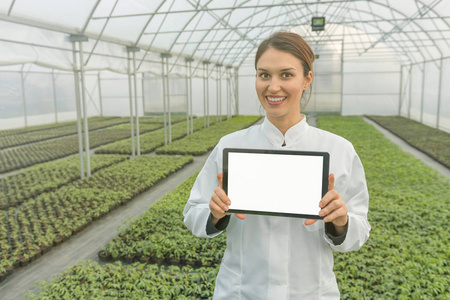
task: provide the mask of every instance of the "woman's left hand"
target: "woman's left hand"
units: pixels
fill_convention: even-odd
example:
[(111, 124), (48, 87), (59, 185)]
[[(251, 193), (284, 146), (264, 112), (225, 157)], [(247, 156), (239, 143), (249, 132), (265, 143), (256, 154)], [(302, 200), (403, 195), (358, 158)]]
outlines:
[[(347, 208), (345, 203), (340, 195), (334, 188), (335, 179), (333, 174), (329, 174), (329, 180), (328, 191), (319, 203), (319, 207), (323, 209), (319, 212), (319, 216), (324, 216), (324, 222), (332, 222), (334, 225), (337, 233), (344, 231), (348, 221)], [(308, 219), (305, 221), (305, 225), (310, 225), (314, 224), (318, 220), (314, 219)]]

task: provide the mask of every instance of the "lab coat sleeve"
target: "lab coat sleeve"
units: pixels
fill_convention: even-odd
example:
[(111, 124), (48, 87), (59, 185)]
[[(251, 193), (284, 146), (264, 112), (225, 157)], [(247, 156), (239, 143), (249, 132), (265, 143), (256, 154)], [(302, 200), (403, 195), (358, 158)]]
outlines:
[(325, 234), (325, 239), (329, 244), (332, 249), (341, 252), (355, 251), (361, 248), (368, 238), (371, 227), (367, 219), (369, 200), (369, 196), (363, 167), (359, 158), (352, 148), (353, 152), (351, 163), (350, 174), (347, 182), (346, 187), (341, 195), (346, 204), (348, 212), (348, 230), (344, 240), (341, 244), (335, 245), (333, 241)]
[(186, 204), (183, 212), (185, 224), (189, 230), (191, 230), (193, 234), (199, 237), (215, 237), (223, 231), (220, 231), (209, 234), (207, 232), (207, 224), (210, 214), (209, 202), (213, 193), (215, 188), (219, 186), (217, 178), (217, 173), (222, 172), (218, 162), (220, 158), (218, 154), (218, 146), (217, 146), (211, 153), (199, 174), (192, 188), (188, 202)]

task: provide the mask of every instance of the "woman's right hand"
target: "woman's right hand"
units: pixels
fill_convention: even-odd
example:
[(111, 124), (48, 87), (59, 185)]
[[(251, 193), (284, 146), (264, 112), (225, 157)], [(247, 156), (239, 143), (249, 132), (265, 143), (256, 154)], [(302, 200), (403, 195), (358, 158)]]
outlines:
[[(218, 173), (217, 177), (220, 187), (216, 187), (212, 196), (210, 200), (209, 207), (212, 214), (212, 221), (215, 226), (218, 221), (227, 215), (230, 215), (230, 213), (227, 213), (229, 205), (232, 204), (230, 200), (223, 189), (223, 173)], [(245, 214), (235, 214), (240, 219), (245, 219)]]

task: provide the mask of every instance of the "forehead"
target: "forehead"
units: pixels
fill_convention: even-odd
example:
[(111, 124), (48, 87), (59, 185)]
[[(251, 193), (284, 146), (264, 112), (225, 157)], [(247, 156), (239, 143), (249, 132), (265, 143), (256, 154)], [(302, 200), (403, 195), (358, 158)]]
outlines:
[(268, 48), (260, 57), (257, 63), (257, 69), (262, 68), (267, 70), (274, 69), (274, 70), (278, 69), (282, 69), (293, 68), (297, 70), (303, 70), (302, 64), (300, 59), (288, 52), (282, 51), (272, 48)]

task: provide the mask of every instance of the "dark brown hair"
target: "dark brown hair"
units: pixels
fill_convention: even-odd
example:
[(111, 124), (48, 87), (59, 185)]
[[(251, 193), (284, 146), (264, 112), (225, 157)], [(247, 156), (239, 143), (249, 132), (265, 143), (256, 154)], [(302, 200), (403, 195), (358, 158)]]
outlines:
[[(272, 48), (281, 51), (289, 53), (298, 58), (301, 62), (303, 69), (303, 75), (306, 77), (310, 73), (308, 72), (313, 70), (313, 66), (312, 66), (315, 56), (312, 50), (306, 41), (299, 35), (295, 33), (289, 32), (276, 32), (262, 42), (259, 46), (256, 53), (255, 60), (255, 70), (257, 67), (257, 63), (261, 56), (267, 49)], [(308, 99), (311, 97), (312, 81), (309, 87), (310, 91)]]

